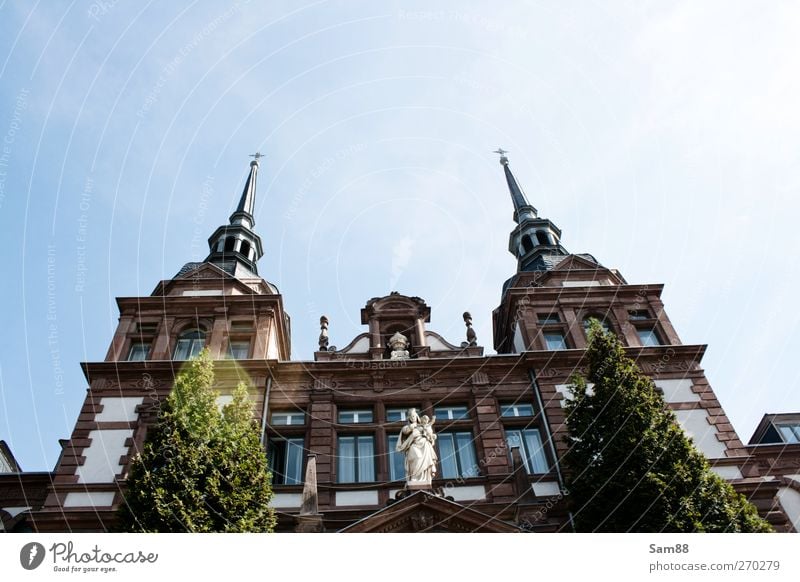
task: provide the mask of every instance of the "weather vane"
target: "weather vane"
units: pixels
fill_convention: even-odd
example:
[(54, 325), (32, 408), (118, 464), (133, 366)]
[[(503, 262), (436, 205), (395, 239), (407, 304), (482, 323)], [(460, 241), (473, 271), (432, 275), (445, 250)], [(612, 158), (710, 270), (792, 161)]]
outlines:
[(252, 157), (256, 160), (254, 161), (258, 161), (260, 158), (265, 157), (264, 155), (257, 151), (255, 154), (248, 155), (250, 156), (248, 157)]

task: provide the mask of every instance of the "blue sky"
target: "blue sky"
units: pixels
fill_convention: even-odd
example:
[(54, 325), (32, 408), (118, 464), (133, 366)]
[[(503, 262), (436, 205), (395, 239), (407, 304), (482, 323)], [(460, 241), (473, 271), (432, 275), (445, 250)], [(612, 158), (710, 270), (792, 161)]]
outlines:
[(763, 412), (800, 411), (798, 315), (793, 301), (800, 281), (796, 218), (800, 205), (800, 46), (796, 31), (800, 10), (796, 3), (712, 2), (439, 2), (218, 2), (0, 2), (0, 238), (4, 259), (2, 348), (0, 352), (0, 438), (8, 440), (25, 470), (51, 469), (58, 456), (57, 439), (69, 437), (87, 388), (78, 362), (103, 360), (118, 318), (114, 297), (146, 295), (188, 261), (205, 257), (207, 237), (230, 213), (242, 188), (251, 152), (263, 151), (255, 222), (267, 250), (259, 272), (279, 286), (292, 319), (293, 358), (311, 358), (321, 313), (329, 315), (331, 342), (341, 347), (360, 331), (359, 310), (369, 298), (395, 290), (425, 298), (433, 309), (430, 327), (456, 343), (463, 338), (462, 311), (471, 310), (479, 340), (491, 352), (491, 312), (516, 263), (506, 249), (513, 213), (494, 149), (503, 145), (532, 203), (563, 230), (563, 243), (571, 252), (590, 252), (634, 283), (666, 283), (663, 301), (684, 343), (709, 343), (703, 367), (740, 436), (747, 440)]

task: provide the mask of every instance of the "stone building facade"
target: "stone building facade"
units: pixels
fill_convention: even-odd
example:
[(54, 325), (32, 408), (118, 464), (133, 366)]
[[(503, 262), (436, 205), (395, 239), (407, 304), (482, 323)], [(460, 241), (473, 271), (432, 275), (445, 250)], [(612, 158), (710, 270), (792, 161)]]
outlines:
[[(206, 346), (218, 361), (215, 368), (223, 403), (240, 379), (248, 380), (272, 469), (279, 531), (346, 531), (369, 532), (432, 531), (571, 531), (559, 461), (564, 452), (564, 406), (570, 374), (582, 368), (588, 318), (597, 318), (623, 340), (627, 352), (655, 382), (679, 420), (716, 471), (752, 500), (762, 514), (781, 530), (796, 530), (799, 508), (779, 495), (784, 476), (773, 474), (757, 453), (742, 444), (700, 367), (705, 345), (683, 345), (661, 302), (662, 285), (628, 283), (620, 272), (602, 265), (591, 254), (571, 254), (562, 246), (560, 229), (531, 206), (500, 149), (500, 159), (512, 205), (515, 225), (508, 248), (518, 261), (517, 272), (502, 286), (500, 304), (493, 312), (495, 354), (486, 353), (471, 327), (471, 316), (465, 312), (465, 340), (451, 343), (427, 326), (432, 312), (423, 299), (393, 293), (367, 301), (360, 315), (365, 330), (340, 350), (329, 344), (326, 319), (322, 318), (319, 348), (311, 362), (290, 359), (290, 321), (277, 288), (258, 274), (257, 263), (263, 252), (253, 215), (259, 160), (254, 160), (238, 208), (209, 238), (210, 253), (204, 262), (186, 264), (172, 279), (160, 282), (149, 297), (119, 297), (119, 323), (104, 361), (81, 364), (88, 383), (86, 399), (40, 506), (27, 512), (28, 523), (39, 532), (111, 530), (116, 510), (123, 501), (127, 469), (183, 363)], [(403, 495), (403, 458), (394, 449), (409, 407), (436, 419), (438, 466), (432, 490)], [(407, 340), (401, 351), (390, 345), (397, 333)]]

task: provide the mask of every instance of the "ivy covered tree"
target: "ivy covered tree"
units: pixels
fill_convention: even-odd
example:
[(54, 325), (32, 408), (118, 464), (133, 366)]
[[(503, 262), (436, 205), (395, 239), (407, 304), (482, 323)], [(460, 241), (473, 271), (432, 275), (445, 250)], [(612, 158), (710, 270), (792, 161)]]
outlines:
[(161, 405), (157, 421), (149, 430), (142, 452), (133, 459), (127, 481), (126, 499), (120, 509), (120, 526), (123, 531), (142, 532), (268, 532), (275, 530), (275, 515), (269, 504), (272, 498), (271, 479), (246, 387), (242, 382), (234, 392), (233, 400), (220, 411), (216, 401), (218, 394), (213, 388), (214, 378), (213, 362), (205, 349), (176, 379), (173, 390)]
[(652, 382), (625, 353), (619, 339), (594, 320), (590, 326), (586, 377), (576, 374), (572, 379), (571, 398), (565, 405), (568, 450), (564, 458), (571, 509), (576, 529), (580, 532), (771, 532), (771, 526), (758, 516), (756, 509), (728, 483), (711, 470), (707, 460), (685, 434)]

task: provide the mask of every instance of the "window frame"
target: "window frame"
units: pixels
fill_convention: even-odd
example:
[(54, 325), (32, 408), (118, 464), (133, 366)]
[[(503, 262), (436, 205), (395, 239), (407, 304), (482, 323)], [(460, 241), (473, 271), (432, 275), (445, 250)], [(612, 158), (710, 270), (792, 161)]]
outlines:
[[(304, 481), (304, 474), (306, 454), (305, 441), (305, 435), (279, 435), (273, 434), (267, 436), (267, 454), (269, 469), (272, 474), (272, 484), (279, 486), (293, 486), (302, 485)], [(289, 443), (295, 443), (300, 442), (300, 450), (299, 465), (297, 477), (292, 479), (294, 482), (288, 483), (286, 482), (288, 475), (288, 465), (290, 460), (289, 451)], [(283, 443), (283, 455), (282, 472), (275, 471), (273, 449), (277, 444), (275, 443)], [(280, 476), (280, 483), (275, 480), (276, 474)]]
[[(131, 340), (129, 349), (127, 357), (125, 361), (132, 362), (149, 361), (153, 345), (152, 340), (148, 341)], [(137, 346), (145, 346), (146, 350), (143, 358), (132, 358), (134, 351)]]
[[(470, 428), (453, 427), (453, 428), (441, 431), (437, 433), (436, 446), (439, 469), (438, 479), (449, 480), (455, 479), (458, 480), (476, 478), (482, 476), (478, 459), (478, 448), (474, 431)], [(470, 450), (473, 462), (469, 468), (470, 470), (474, 469), (474, 472), (465, 473), (464, 468), (464, 462), (460, 452), (465, 448), (458, 443), (458, 437), (461, 435), (469, 435)], [(445, 475), (446, 467), (444, 463), (445, 459), (450, 457), (454, 457), (457, 471), (455, 475)], [(447, 457), (442, 450), (443, 443), (448, 439), (449, 436), (453, 450), (453, 454)]]
[[(376, 448), (377, 440), (374, 432), (347, 432), (336, 435), (336, 484), (351, 484), (378, 483), (378, 476), (377, 450)], [(360, 443), (361, 439), (369, 439), (372, 445), (371, 464), (371, 480), (363, 480), (360, 475), (361, 467)], [(342, 441), (345, 439), (353, 439), (353, 470), (354, 479), (351, 481), (343, 481), (343, 459), (349, 458), (342, 455)]]
[[(349, 408), (338, 408), (336, 416), (337, 424), (349, 426), (366, 425), (374, 424), (375, 420), (375, 411), (371, 408)], [(353, 414), (353, 421), (342, 421), (342, 414)], [(359, 420), (359, 414), (366, 414), (369, 413), (369, 420)]]
[[(290, 427), (300, 427), (306, 425), (306, 414), (305, 410), (276, 410), (270, 411), (269, 418), (269, 426)], [(301, 423), (290, 422), (285, 424), (275, 422), (274, 419), (276, 415), (286, 415), (288, 419), (292, 419), (295, 417), (301, 417)]]
[[(519, 433), (520, 452), (526, 472), (529, 476), (538, 475), (546, 475), (552, 471), (552, 465), (545, 445), (544, 432), (538, 423), (531, 423), (524, 425), (503, 425), (504, 438), (508, 451), (509, 467), (513, 471), (512, 447), (510, 446), (509, 435), (510, 431)], [(540, 453), (539, 459), (543, 462), (545, 471), (533, 471), (536, 459), (528, 449), (528, 444), (523, 433), (527, 431), (536, 431), (539, 441), (541, 445), (537, 452)]]
[[(208, 344), (210, 333), (204, 328), (200, 326), (192, 326), (182, 329), (176, 336), (175, 343), (172, 352), (172, 361), (188, 361), (197, 356)], [(187, 358), (178, 358), (178, 351), (181, 343), (184, 339), (183, 336), (192, 333), (198, 333), (198, 332), (203, 334), (203, 344), (197, 352), (196, 354), (192, 355), (192, 347), (195, 342), (199, 341), (199, 338), (191, 338), (191, 343)]]

